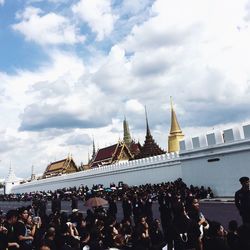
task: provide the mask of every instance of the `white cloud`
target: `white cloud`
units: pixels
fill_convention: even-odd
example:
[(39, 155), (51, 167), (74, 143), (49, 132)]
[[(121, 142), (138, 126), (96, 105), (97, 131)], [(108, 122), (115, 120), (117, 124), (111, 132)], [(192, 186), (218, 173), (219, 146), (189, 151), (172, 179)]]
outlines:
[(3, 6), (5, 2), (5, 0), (0, 0), (0, 5), (2, 5)]
[(24, 35), (26, 40), (35, 42), (42, 45), (49, 44), (55, 45), (58, 44), (73, 44), (81, 42), (85, 40), (84, 36), (80, 35), (78, 28), (73, 24), (65, 17), (52, 12), (44, 14), (41, 9), (32, 7), (28, 7), (21, 13), (17, 13), (17, 18), (21, 19), (21, 21), (11, 26), (16, 31), (20, 32)]
[(129, 99), (131, 100), (126, 101), (125, 105), (126, 113), (129, 113), (130, 115), (131, 112), (139, 114), (144, 114), (144, 108), (143, 104), (138, 101), (139, 100), (133, 99)]
[(112, 30), (113, 32), (114, 25), (118, 17), (112, 13), (111, 2), (110, 0), (94, 0), (96, 1), (88, 0), (80, 0), (79, 2), (72, 7), (72, 11), (80, 17), (83, 21), (88, 23), (89, 26), (93, 32), (97, 33), (97, 40), (100, 41), (111, 34)]

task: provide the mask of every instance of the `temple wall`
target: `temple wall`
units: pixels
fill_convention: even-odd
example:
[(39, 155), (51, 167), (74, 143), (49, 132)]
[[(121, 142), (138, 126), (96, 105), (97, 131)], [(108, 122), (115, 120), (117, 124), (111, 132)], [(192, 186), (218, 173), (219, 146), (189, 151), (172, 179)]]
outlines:
[(117, 184), (120, 180), (129, 185), (138, 185), (148, 183), (156, 183), (174, 180), (181, 177), (181, 170), (180, 166), (179, 155), (174, 153), (169, 154), (165, 154), (153, 157), (146, 158), (117, 164), (104, 166), (71, 174), (39, 180), (36, 180), (20, 185), (12, 187), (12, 192), (17, 193), (54, 190), (65, 187), (70, 187), (84, 185), (90, 186), (98, 184), (104, 184), (104, 186), (109, 186), (113, 182)]
[(250, 176), (250, 125), (246, 125), (220, 131), (213, 131), (206, 134), (191, 138), (187, 138), (179, 143), (181, 150), (180, 152), (182, 175), (183, 180), (188, 184), (208, 186), (212, 188), (216, 196), (234, 196), (235, 191), (240, 188), (239, 178), (243, 176)]
[(86, 185), (90, 187), (94, 184), (103, 184), (108, 187), (111, 182), (117, 183), (121, 181), (130, 185), (138, 185), (148, 183), (157, 183), (175, 180), (180, 177), (188, 184), (198, 185), (202, 185), (206, 187), (210, 186), (216, 195), (220, 197), (227, 196), (233, 196), (236, 190), (240, 188), (239, 179), (242, 176), (250, 176), (250, 124), (221, 131), (213, 131), (196, 137), (186, 138), (180, 142), (180, 154), (173, 153), (112, 165), (105, 166), (98, 168), (61, 176), (31, 182), (12, 187), (12, 192), (19, 193), (26, 192), (54, 190), (59, 188)]

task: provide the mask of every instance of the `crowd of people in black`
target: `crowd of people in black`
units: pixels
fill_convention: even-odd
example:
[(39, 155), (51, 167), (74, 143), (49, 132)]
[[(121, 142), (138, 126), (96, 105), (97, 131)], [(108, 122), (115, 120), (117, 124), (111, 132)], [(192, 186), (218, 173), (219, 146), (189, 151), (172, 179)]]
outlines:
[[(211, 188), (188, 186), (180, 179), (173, 182), (150, 185), (130, 186), (121, 183), (117, 187), (113, 184), (106, 188), (101, 185), (96, 185), (91, 189), (84, 187), (57, 190), (53, 192), (45, 192), (15, 195), (7, 195), (1, 196), (1, 200), (33, 201), (30, 206), (11, 210), (1, 216), (0, 227), (0, 250), (12, 249), (31, 250), (93, 250), (116, 249), (145, 250), (171, 249), (180, 250), (188, 249), (207, 250), (238, 250), (250, 249), (249, 244), (250, 240), (249, 227), (246, 222), (239, 228), (236, 221), (229, 222), (229, 232), (225, 231), (219, 222), (210, 221), (200, 212), (199, 199), (213, 197)], [(108, 201), (107, 207), (101, 205), (89, 207), (86, 215), (78, 211), (78, 200), (87, 201), (93, 197), (103, 198)], [(61, 210), (61, 200), (70, 200), (72, 211), (69, 215)], [(159, 203), (160, 218), (154, 218), (152, 208), (153, 201)], [(117, 218), (117, 201), (122, 203), (123, 219), (118, 222)], [(51, 201), (51, 213), (47, 214), (46, 203)]]

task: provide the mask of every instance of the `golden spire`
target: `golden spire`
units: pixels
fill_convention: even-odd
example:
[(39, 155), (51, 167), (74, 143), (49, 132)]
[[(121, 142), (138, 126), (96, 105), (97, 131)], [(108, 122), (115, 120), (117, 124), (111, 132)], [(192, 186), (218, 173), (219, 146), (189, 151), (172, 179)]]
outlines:
[(176, 114), (173, 107), (172, 97), (170, 96), (171, 114), (171, 126), (170, 133), (168, 137), (168, 152), (175, 152), (179, 151), (179, 141), (184, 138), (184, 135), (181, 130), (178, 122)]
[(170, 96), (171, 113), (171, 127), (170, 134), (178, 133), (182, 133), (182, 132), (179, 125), (176, 115), (176, 114), (173, 108), (172, 96)]

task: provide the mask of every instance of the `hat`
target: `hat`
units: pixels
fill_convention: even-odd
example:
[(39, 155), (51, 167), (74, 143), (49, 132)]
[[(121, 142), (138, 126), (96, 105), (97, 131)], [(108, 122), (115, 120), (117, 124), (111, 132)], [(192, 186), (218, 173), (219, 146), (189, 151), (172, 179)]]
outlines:
[(245, 177), (241, 177), (239, 180), (241, 184), (243, 184), (248, 181), (249, 181), (249, 177), (243, 176)]
[(73, 208), (72, 213), (75, 213), (79, 211), (78, 209), (74, 209)]

